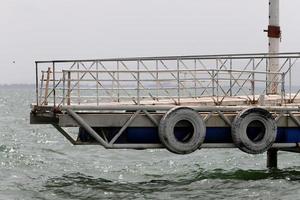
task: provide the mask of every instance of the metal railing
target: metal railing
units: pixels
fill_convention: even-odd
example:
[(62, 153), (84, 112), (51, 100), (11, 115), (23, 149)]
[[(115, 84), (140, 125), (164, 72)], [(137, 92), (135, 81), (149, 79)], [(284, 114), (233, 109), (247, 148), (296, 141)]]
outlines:
[[(282, 104), (292, 103), (298, 96), (300, 92), (299, 88), (294, 87), (297, 83), (297, 68), (299, 64), (300, 53), (283, 53), (279, 54), (240, 54), (218, 55), (190, 56), (150, 57), (110, 59), (78, 60), (36, 61), (36, 102), (37, 106), (53, 105), (54, 107), (70, 105), (94, 105), (98, 106), (102, 104), (109, 103), (131, 104), (138, 105), (143, 104), (150, 105), (161, 103), (178, 105), (189, 102), (203, 102), (208, 101), (212, 102), (216, 105), (222, 105), (226, 100), (243, 99), (251, 103), (257, 102), (261, 96), (267, 93), (267, 89), (271, 84), (278, 88), (281, 105)], [(278, 72), (267, 72), (267, 66), (271, 59), (279, 59), (280, 64)], [(269, 74), (274, 79), (268, 82), (266, 78)]]

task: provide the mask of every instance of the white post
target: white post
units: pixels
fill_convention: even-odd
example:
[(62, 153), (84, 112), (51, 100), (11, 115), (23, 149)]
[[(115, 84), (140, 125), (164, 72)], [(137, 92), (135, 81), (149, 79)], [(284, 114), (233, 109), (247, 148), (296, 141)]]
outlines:
[[(281, 33), (279, 21), (279, 0), (269, 0), (269, 24), (267, 32), (268, 32), (269, 42), (269, 53), (272, 54), (276, 53), (275, 54), (279, 53), (279, 47), (281, 35)], [(279, 77), (275, 74), (270, 74), (268, 75), (267, 76), (267, 94), (278, 94), (278, 83)], [(270, 58), (267, 68), (267, 72), (278, 72), (279, 68), (279, 59), (277, 58), (272, 58), (271, 60)]]

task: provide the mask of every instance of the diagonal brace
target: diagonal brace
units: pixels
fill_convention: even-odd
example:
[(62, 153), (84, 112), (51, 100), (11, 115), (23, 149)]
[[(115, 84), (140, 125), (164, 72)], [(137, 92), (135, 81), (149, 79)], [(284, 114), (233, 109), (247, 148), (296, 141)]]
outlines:
[(128, 120), (119, 131), (112, 139), (109, 143), (111, 145), (118, 139), (125, 130), (133, 121), (141, 111), (142, 110), (139, 110), (135, 112)]
[(72, 110), (71, 109), (67, 109), (67, 113), (81, 126), (97, 141), (103, 146), (106, 148), (110, 147), (109, 146), (95, 131), (77, 114)]

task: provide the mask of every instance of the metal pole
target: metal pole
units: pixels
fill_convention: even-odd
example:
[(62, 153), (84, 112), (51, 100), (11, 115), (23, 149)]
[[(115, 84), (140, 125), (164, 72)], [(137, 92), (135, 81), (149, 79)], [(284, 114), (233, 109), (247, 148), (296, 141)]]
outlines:
[(255, 101), (255, 72), (254, 74), (255, 66), (255, 59), (251, 59), (253, 60), (253, 64), (252, 69), (253, 70), (252, 75), (251, 88), (252, 92), (253, 102)]
[(120, 86), (119, 88), (120, 84), (120, 77), (119, 73), (120, 69), (119, 65), (119, 61), (117, 61), (117, 102), (120, 102)]
[(77, 102), (80, 106), (81, 99), (80, 94), (80, 85), (79, 70), (79, 63), (77, 63), (77, 70), (78, 70), (77, 75), (77, 79), (78, 83), (77, 86), (77, 96), (78, 94), (77, 98), (78, 96)]
[(140, 60), (138, 60), (137, 63), (137, 102), (139, 106), (140, 104)]
[(179, 66), (179, 61), (177, 58), (177, 102), (179, 106), (180, 104), (180, 72), (179, 69), (180, 71)]
[[(272, 54), (276, 53), (275, 54), (279, 53), (279, 49), (281, 34), (280, 26), (279, 21), (279, 0), (269, 0), (269, 24), (268, 29), (266, 32), (268, 33), (269, 41), (269, 53)], [(267, 72), (271, 72), (271, 73), (267, 75), (267, 84), (270, 84), (267, 88), (267, 94), (278, 94), (278, 78), (276, 74), (272, 74), (272, 72), (278, 72), (279, 66), (279, 59), (277, 58), (271, 58), (267, 67)]]
[(99, 69), (99, 65), (97, 60), (96, 62), (96, 72), (97, 70), (96, 75), (96, 79), (97, 79), (96, 83), (97, 97), (96, 102), (97, 100), (97, 106), (99, 106), (99, 83), (98, 85), (99, 79), (99, 71), (98, 73)]
[(65, 105), (65, 79), (66, 79), (65, 75), (65, 71), (64, 70), (62, 71), (63, 75), (63, 98), (62, 102), (63, 100), (63, 105)]
[(42, 74), (40, 82), (40, 83), (39, 98), (37, 99), (38, 101), (37, 105), (39, 105), (41, 100), (42, 100), (43, 90), (45, 78), (44, 75), (45, 77), (44, 73), (45, 74), (43, 70), (42, 73)]
[(232, 96), (232, 88), (233, 90), (232, 86), (233, 88), (232, 81), (232, 60), (230, 57), (230, 72), (229, 70), (230, 76), (230, 96)]
[(44, 105), (48, 105), (48, 93), (49, 87), (50, 77), (51, 69), (49, 66), (47, 72), (47, 77), (45, 87), (45, 92), (44, 101)]
[(291, 86), (292, 82), (291, 83), (292, 79), (292, 69), (291, 65), (292, 67), (291, 59), (289, 59), (289, 103), (293, 103), (291, 102), (292, 98), (292, 90)]
[(56, 106), (56, 88), (55, 84), (56, 86), (55, 72), (55, 62), (53, 62), (53, 99), (54, 97), (53, 102), (55, 108)]
[(212, 95), (215, 96), (215, 70), (212, 70), (212, 81), (211, 79), (212, 83)]
[(281, 104), (282, 106), (285, 102), (285, 73), (282, 73), (281, 76)]
[(197, 98), (197, 81), (196, 83), (197, 79), (197, 62), (195, 58), (194, 63), (194, 70), (195, 68), (194, 77), (194, 98)]
[(38, 66), (37, 62), (35, 62), (36, 68), (36, 105), (39, 106), (39, 91), (38, 86), (39, 88), (38, 83)]
[(156, 60), (156, 98), (157, 102), (159, 98), (159, 71), (158, 60)]
[(217, 70), (216, 79), (216, 83), (217, 97), (217, 102), (219, 102), (219, 74), (220, 72), (219, 71), (218, 58), (216, 60), (216, 72)]
[(67, 105), (71, 105), (71, 73), (72, 72), (68, 71), (68, 75), (67, 80), (68, 80), (67, 85), (68, 89), (67, 100)]

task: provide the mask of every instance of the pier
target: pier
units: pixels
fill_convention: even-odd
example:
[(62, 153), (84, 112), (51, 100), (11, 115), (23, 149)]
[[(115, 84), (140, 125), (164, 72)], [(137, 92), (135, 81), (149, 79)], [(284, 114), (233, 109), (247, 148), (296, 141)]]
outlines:
[[(86, 60), (70, 60), (36, 61), (36, 101), (31, 105), (30, 124), (51, 124), (69, 141), (74, 145), (100, 145), (109, 149), (134, 149), (165, 148), (174, 153), (181, 154), (186, 154), (202, 148), (237, 148), (247, 153), (256, 154), (268, 152), (267, 167), (272, 168), (277, 167), (277, 151), (284, 151), (300, 153), (300, 89), (297, 80), (300, 52), (290, 53), (233, 54), (221, 55), (205, 55), (121, 58)], [(275, 60), (279, 67), (275, 72), (268, 70), (269, 64)], [(79, 127), (76, 137), (68, 132), (67, 127)]]

